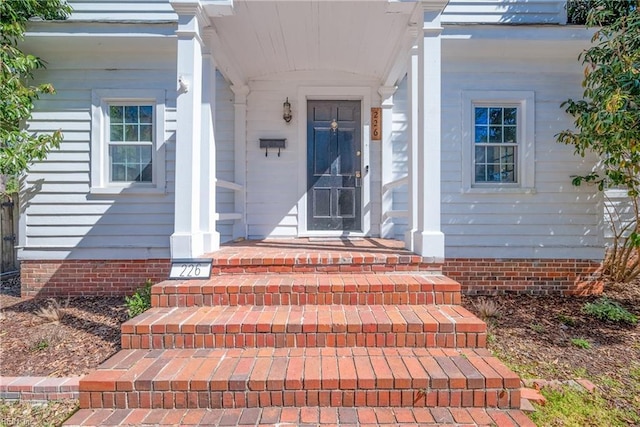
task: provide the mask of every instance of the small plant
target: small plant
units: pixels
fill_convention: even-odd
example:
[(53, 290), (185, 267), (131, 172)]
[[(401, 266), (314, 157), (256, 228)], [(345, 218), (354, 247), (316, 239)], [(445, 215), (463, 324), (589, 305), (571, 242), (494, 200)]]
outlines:
[(32, 345), (31, 350), (35, 352), (36, 351), (41, 351), (47, 349), (49, 346), (49, 342), (44, 338), (38, 340)]
[(581, 338), (572, 338), (571, 341), (572, 345), (582, 349), (589, 349), (592, 347), (590, 343), (585, 339)]
[[(59, 323), (64, 316), (63, 308), (57, 300), (53, 299), (49, 299), (47, 307), (42, 307), (35, 313), (38, 317), (42, 319), (47, 323)], [(65, 309), (68, 305), (68, 301), (66, 302)]]
[(636, 325), (638, 322), (637, 316), (634, 315), (627, 310), (618, 303), (606, 297), (602, 297), (592, 303), (587, 303), (583, 306), (582, 311), (587, 314), (591, 315), (601, 320), (605, 320), (618, 323), (627, 323), (631, 325)]
[(132, 318), (137, 316), (142, 313), (151, 308), (151, 288), (153, 284), (150, 279), (147, 279), (144, 286), (140, 288), (130, 297), (125, 297), (125, 300), (129, 317)]
[(501, 314), (499, 305), (495, 301), (491, 299), (481, 298), (478, 302), (474, 304), (478, 313), (478, 315), (482, 320), (495, 319), (499, 318)]
[(541, 333), (545, 332), (546, 329), (545, 329), (544, 325), (538, 323), (534, 323), (530, 325), (530, 327), (534, 332)]
[(564, 314), (560, 314), (559, 316), (558, 314), (558, 320), (563, 324), (567, 326), (571, 326), (572, 327), (576, 325), (577, 323), (576, 319), (574, 317), (565, 315)]

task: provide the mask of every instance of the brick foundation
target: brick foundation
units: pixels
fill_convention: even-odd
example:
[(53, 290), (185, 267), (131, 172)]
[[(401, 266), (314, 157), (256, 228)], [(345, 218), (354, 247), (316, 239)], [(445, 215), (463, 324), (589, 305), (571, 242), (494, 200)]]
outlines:
[[(488, 294), (511, 293), (584, 295), (602, 293), (603, 285), (597, 274), (601, 265), (598, 261), (566, 259), (540, 260), (506, 259), (490, 259), (447, 259), (442, 266), (442, 273), (462, 284), (463, 294)], [(21, 262), (22, 297), (54, 297), (95, 295), (114, 296), (131, 294), (149, 278), (155, 283), (168, 279), (170, 261), (166, 259), (153, 259), (151, 260), (85, 260), (35, 261), (25, 260)], [(357, 271), (340, 271), (346, 275)]]
[(513, 259), (490, 259), (447, 259), (443, 266), (443, 274), (461, 283), (463, 293), (475, 295), (509, 293), (550, 294), (580, 295), (597, 294), (603, 292), (603, 283), (598, 274), (601, 265), (598, 261), (567, 259), (541, 259), (535, 260)]
[(23, 297), (53, 297), (76, 296), (113, 296), (130, 295), (148, 279), (156, 283), (167, 279), (171, 262), (167, 259), (151, 259), (149, 260), (76, 260), (42, 261), (25, 260), (21, 261), (21, 293)]

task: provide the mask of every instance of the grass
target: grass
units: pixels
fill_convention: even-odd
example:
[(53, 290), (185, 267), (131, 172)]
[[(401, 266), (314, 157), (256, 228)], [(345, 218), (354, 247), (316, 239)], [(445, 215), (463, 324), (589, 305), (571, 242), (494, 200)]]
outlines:
[(558, 389), (543, 389), (542, 393), (548, 401), (544, 406), (536, 405), (537, 410), (530, 415), (533, 421), (539, 426), (561, 426), (565, 427), (608, 426), (612, 427), (632, 425), (640, 421), (637, 413), (631, 409), (625, 410), (612, 408), (599, 392), (591, 393), (568, 386)]
[(67, 419), (78, 409), (78, 405), (77, 400), (69, 399), (68, 400), (52, 401), (42, 404), (36, 404), (24, 402), (8, 402), (0, 399), (0, 426), (5, 427), (29, 427), (33, 426), (46, 427), (53, 427), (61, 425)]

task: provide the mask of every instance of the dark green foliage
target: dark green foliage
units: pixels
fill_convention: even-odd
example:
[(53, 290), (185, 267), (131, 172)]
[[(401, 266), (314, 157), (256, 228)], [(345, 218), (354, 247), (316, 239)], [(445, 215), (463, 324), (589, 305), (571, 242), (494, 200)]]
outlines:
[(150, 279), (147, 279), (144, 286), (140, 288), (130, 297), (125, 297), (125, 300), (129, 317), (130, 318), (137, 316), (142, 313), (151, 308), (151, 288), (153, 284)]
[(624, 308), (618, 303), (606, 297), (602, 297), (592, 303), (586, 303), (582, 309), (585, 313), (593, 316), (599, 319), (619, 323), (627, 323), (631, 325), (636, 325), (638, 321), (637, 317)]

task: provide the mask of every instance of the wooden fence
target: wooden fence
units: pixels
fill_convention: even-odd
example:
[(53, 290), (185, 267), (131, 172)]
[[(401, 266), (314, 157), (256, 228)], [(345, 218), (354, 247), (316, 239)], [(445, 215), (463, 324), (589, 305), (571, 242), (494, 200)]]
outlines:
[(18, 243), (18, 216), (19, 212), (18, 195), (15, 194), (10, 197), (0, 197), (0, 262), (1, 260), (0, 271), (1, 274), (17, 271), (18, 267), (16, 246)]

